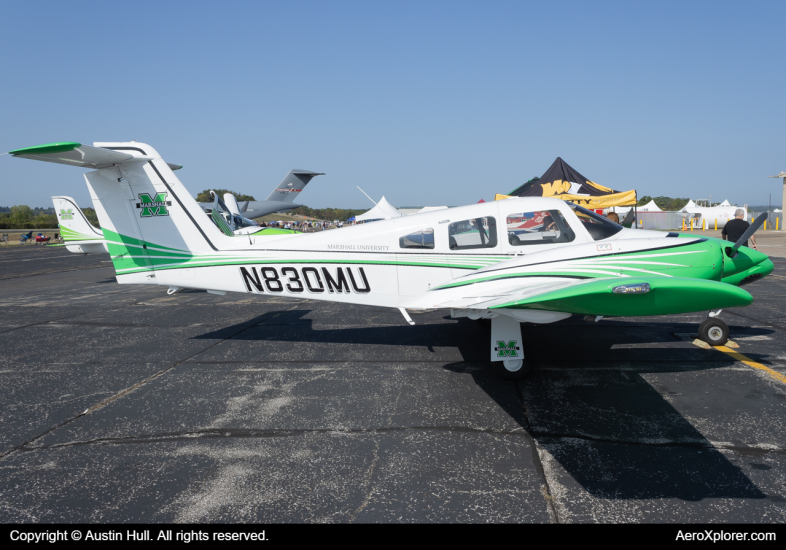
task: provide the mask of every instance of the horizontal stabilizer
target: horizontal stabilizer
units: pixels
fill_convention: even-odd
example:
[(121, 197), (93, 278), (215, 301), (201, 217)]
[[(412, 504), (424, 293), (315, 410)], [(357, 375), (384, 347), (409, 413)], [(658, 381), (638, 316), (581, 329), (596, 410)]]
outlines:
[[(8, 153), (16, 157), (94, 169), (101, 169), (128, 162), (132, 162), (152, 160), (152, 157), (134, 155), (121, 151), (85, 145), (75, 142), (59, 142), (14, 150)], [(181, 169), (182, 165), (167, 163), (171, 170)]]

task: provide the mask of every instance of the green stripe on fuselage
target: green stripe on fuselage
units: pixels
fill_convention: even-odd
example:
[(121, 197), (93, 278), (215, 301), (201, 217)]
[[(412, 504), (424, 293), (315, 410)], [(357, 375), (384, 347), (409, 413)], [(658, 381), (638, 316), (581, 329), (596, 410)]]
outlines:
[(671, 277), (687, 277), (721, 281), (721, 250), (719, 244), (700, 241), (692, 244), (636, 251), (628, 253), (617, 253), (592, 257), (562, 260), (502, 269), (497, 272), (488, 272), (456, 282), (440, 286), (439, 289), (450, 288), (504, 279), (539, 276), (546, 277), (552, 276), (597, 278), (612, 277), (630, 277), (656, 275)]

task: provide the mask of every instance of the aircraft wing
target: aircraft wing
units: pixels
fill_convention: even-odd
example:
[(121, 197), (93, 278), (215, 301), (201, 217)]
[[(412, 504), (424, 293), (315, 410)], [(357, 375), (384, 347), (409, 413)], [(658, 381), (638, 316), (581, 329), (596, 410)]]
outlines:
[[(61, 142), (31, 147), (11, 151), (8, 153), (16, 157), (94, 169), (101, 169), (126, 162), (152, 160), (152, 157), (135, 156), (119, 151), (85, 145), (75, 142)], [(182, 165), (167, 163), (172, 170), (182, 169)]]
[(289, 202), (275, 201), (266, 201), (249, 201), (247, 209), (243, 212), (243, 216), (250, 219), (261, 217), (268, 214), (296, 209), (302, 205)]
[(467, 284), (462, 284), (460, 279), (429, 291), (401, 305), (404, 309), (426, 309), (439, 308), (492, 310), (501, 309), (525, 309), (591, 315), (613, 316), (664, 315), (749, 305), (753, 299), (747, 291), (733, 285), (711, 280), (662, 276), (612, 277), (584, 279), (549, 277), (531, 277), (500, 279)]
[(416, 298), (406, 302), (401, 306), (407, 309), (437, 309), (441, 308), (468, 309), (490, 309), (498, 305), (577, 285), (584, 281), (577, 279), (549, 279), (544, 277), (522, 282), (501, 281), (481, 284), (462, 285), (452, 287), (450, 283), (429, 291)]
[[(299, 204), (276, 201), (248, 201), (248, 208), (242, 213), (243, 217), (250, 219), (257, 218), (270, 214), (294, 209), (303, 206)], [(206, 211), (213, 209), (213, 203), (204, 203), (200, 202), (199, 205)]]

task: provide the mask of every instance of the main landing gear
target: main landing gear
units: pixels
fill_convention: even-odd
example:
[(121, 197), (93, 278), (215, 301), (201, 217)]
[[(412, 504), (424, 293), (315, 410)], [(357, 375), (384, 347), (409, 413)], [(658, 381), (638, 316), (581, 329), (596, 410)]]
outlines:
[(720, 315), (721, 309), (716, 312), (710, 312), (709, 317), (699, 327), (698, 338), (712, 346), (720, 346), (726, 344), (729, 338), (729, 328), (727, 324), (716, 316)]

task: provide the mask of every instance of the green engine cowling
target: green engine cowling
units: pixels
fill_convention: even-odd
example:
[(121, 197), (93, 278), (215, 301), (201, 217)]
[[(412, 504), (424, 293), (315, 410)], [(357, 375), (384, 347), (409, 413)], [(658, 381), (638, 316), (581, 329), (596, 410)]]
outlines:
[(737, 251), (736, 257), (732, 258), (730, 255), (733, 243), (727, 241), (723, 241), (723, 269), (722, 282), (737, 286), (741, 286), (755, 281), (771, 273), (774, 269), (774, 265), (767, 255), (763, 253), (745, 246), (741, 246)]

